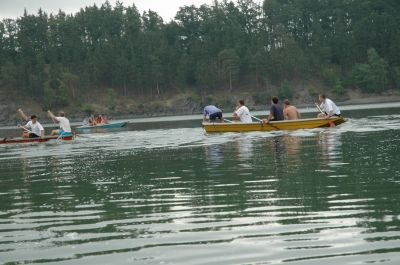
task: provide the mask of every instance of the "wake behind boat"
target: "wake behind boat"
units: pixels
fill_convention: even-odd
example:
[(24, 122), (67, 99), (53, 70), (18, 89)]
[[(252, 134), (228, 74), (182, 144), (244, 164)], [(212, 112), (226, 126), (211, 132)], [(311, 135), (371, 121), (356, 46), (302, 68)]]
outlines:
[(288, 130), (311, 129), (317, 128), (330, 127), (334, 125), (339, 125), (347, 121), (342, 117), (332, 117), (328, 119), (322, 118), (303, 119), (297, 120), (271, 121), (267, 123), (265, 122), (260, 122), (244, 123), (240, 122), (228, 123), (221, 123), (203, 122), (203, 127), (207, 133), (228, 132), (240, 132), (263, 131), (271, 131)]

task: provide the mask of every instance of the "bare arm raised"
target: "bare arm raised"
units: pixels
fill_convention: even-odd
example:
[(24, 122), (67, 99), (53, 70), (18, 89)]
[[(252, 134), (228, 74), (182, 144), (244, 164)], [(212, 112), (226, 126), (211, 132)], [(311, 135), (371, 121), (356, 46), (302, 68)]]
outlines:
[(20, 107), (17, 111), (19, 115), (20, 115), (23, 120), (28, 121), (29, 121), (29, 119), (27, 115), (25, 114), (21, 108)]

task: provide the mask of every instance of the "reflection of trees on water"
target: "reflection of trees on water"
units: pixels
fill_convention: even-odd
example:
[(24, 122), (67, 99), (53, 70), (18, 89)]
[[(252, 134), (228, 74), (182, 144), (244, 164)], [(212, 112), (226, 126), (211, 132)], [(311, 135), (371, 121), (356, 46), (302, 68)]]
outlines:
[(349, 172), (355, 197), (365, 201), (363, 203), (368, 211), (360, 218), (359, 225), (368, 227), (367, 233), (390, 232), (383, 236), (368, 236), (373, 241), (382, 241), (390, 240), (391, 236), (391, 232), (399, 233), (400, 215), (400, 195), (399, 191), (400, 183), (400, 164), (398, 160), (399, 154), (398, 143), (400, 140), (400, 134), (398, 130), (381, 131), (364, 133), (359, 133), (356, 142), (353, 135), (346, 135), (347, 141), (352, 144), (343, 144), (343, 160), (349, 163)]
[[(282, 224), (307, 222), (307, 213), (311, 213), (322, 219), (325, 212), (341, 212), (340, 206), (347, 204), (339, 200), (371, 198), (368, 202), (369, 212), (362, 212), (365, 216), (346, 217), (361, 220), (360, 224), (381, 231), (393, 231), (398, 219), (400, 198), (396, 191), (400, 169), (396, 159), (397, 150), (395, 145), (381, 140), (399, 136), (392, 133), (383, 138), (362, 138), (326, 131), (315, 136), (301, 137), (286, 135), (263, 139), (253, 139), (239, 136), (230, 143), (191, 148), (164, 149), (122, 154), (107, 153), (61, 158), (40, 158), (21, 160), (21, 169), (12, 175), (15, 180), (11, 185), (0, 187), (0, 193), (21, 188), (24, 197), (3, 197), (1, 210), (16, 207), (28, 211), (78, 212), (78, 206), (88, 206), (88, 209), (102, 210), (97, 219), (83, 220), (72, 220), (70, 224), (90, 224), (110, 220), (108, 227), (95, 230), (100, 233), (110, 231), (131, 224), (132, 238), (153, 229), (149, 224), (136, 232), (135, 224), (142, 221), (149, 223), (192, 222), (196, 217), (208, 222), (230, 220), (239, 217), (256, 217), (265, 222), (276, 220), (270, 217), (293, 216), (287, 220), (277, 218), (277, 222)], [(22, 201), (30, 202), (29, 206), (14, 206)], [(124, 225), (112, 224), (114, 220), (124, 220)], [(98, 204), (94, 209), (89, 206)], [(255, 212), (250, 210), (260, 207)]]

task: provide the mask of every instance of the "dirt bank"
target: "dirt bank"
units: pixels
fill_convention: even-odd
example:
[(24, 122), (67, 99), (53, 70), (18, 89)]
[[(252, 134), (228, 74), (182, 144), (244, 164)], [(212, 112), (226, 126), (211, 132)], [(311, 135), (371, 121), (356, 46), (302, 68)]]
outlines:
[[(223, 92), (201, 95), (193, 91), (155, 97), (116, 97), (112, 107), (106, 98), (100, 97), (98, 102), (89, 101), (83, 104), (78, 104), (71, 102), (70, 106), (63, 109), (68, 115), (71, 121), (80, 121), (90, 113), (107, 113), (110, 119), (118, 119), (142, 117), (181, 115), (201, 113), (203, 107), (207, 104), (215, 104), (219, 106), (226, 112), (232, 112), (238, 99), (244, 99), (251, 110), (265, 110), (269, 104), (269, 98), (268, 93), (264, 93), (257, 91), (241, 90), (229, 93), (229, 96)], [(37, 101), (30, 97), (21, 98), (20, 95), (7, 94), (0, 92), (0, 125), (15, 125), (22, 122), (15, 111), (19, 108), (23, 108), (26, 113), (38, 115), (43, 123), (47, 123), (52, 121), (47, 117), (46, 110)], [(333, 94), (328, 96), (341, 105), (376, 103), (391, 102), (400, 101), (400, 91), (388, 91), (382, 94), (370, 94), (362, 93), (358, 90), (351, 90), (344, 95), (338, 96)], [(313, 106), (313, 103), (317, 101), (317, 94), (311, 95), (305, 91), (300, 91), (293, 96), (292, 103), (300, 107)], [(58, 111), (58, 109), (53, 109), (53, 111)]]

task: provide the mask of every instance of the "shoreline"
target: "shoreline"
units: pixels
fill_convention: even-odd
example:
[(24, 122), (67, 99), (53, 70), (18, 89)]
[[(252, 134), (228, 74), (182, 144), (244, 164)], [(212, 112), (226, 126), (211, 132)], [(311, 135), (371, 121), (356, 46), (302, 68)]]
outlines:
[[(200, 113), (198, 114), (187, 114), (165, 115), (143, 116), (117, 117), (111, 122), (126, 121), (132, 123), (142, 123), (161, 122), (184, 121), (189, 121), (193, 120), (202, 119), (202, 114)], [(365, 109), (367, 104), (369, 109), (390, 108), (400, 108), (400, 101), (381, 101), (377, 102), (376, 100), (363, 100), (362, 103), (356, 103), (356, 101), (349, 100), (342, 103), (337, 103), (342, 111), (353, 110), (360, 110)], [(314, 105), (306, 104), (299, 104), (297, 106), (302, 113), (309, 113), (318, 112)], [(251, 111), (258, 116), (266, 116), (270, 113), (267, 110), (259, 108), (260, 109), (254, 108)], [(6, 124), (0, 124), (0, 130), (6, 130), (13, 129), (16, 127), (14, 125)], [(81, 125), (81, 122), (76, 120), (71, 120), (71, 126), (75, 127)], [(48, 128), (55, 127), (55, 124), (51, 123), (42, 123), (43, 127)], [(233, 117), (231, 113), (226, 113), (224, 116), (228, 118)]]
[[(266, 99), (264, 104), (255, 104), (250, 93), (234, 93), (228, 103), (218, 104), (221, 100), (223, 94), (213, 95), (214, 100), (210, 101), (205, 101), (193, 100), (185, 94), (180, 94), (175, 97), (169, 97), (157, 100), (156, 107), (152, 108), (155, 102), (149, 102), (146, 111), (139, 111), (129, 100), (119, 99), (119, 108), (113, 111), (106, 108), (104, 110), (94, 109), (92, 113), (102, 113), (107, 115), (109, 119), (115, 121), (120, 120), (133, 120), (143, 122), (147, 120), (175, 120), (170, 117), (181, 117), (186, 116), (201, 117), (202, 110), (204, 105), (217, 103), (216, 105), (221, 108), (227, 117), (233, 112), (235, 102), (240, 98), (244, 98), (249, 108), (252, 112), (259, 112), (263, 111), (267, 115), (270, 103)], [(40, 123), (55, 127), (40, 105), (35, 101), (29, 101), (3, 101), (0, 105), (0, 127), (14, 126), (19, 123), (23, 123), (19, 116), (17, 115), (16, 110), (22, 106), (26, 113), (34, 113), (39, 116)], [(400, 91), (392, 90), (386, 92), (379, 95), (362, 93), (358, 90), (351, 90), (342, 96), (330, 96), (339, 108), (351, 105), (360, 105), (390, 103), (400, 102)], [(300, 109), (315, 109), (314, 102), (317, 102), (317, 96), (303, 95), (297, 95), (291, 100), (294, 106)], [(71, 107), (64, 109), (72, 124), (77, 125), (88, 115), (83, 109)]]

